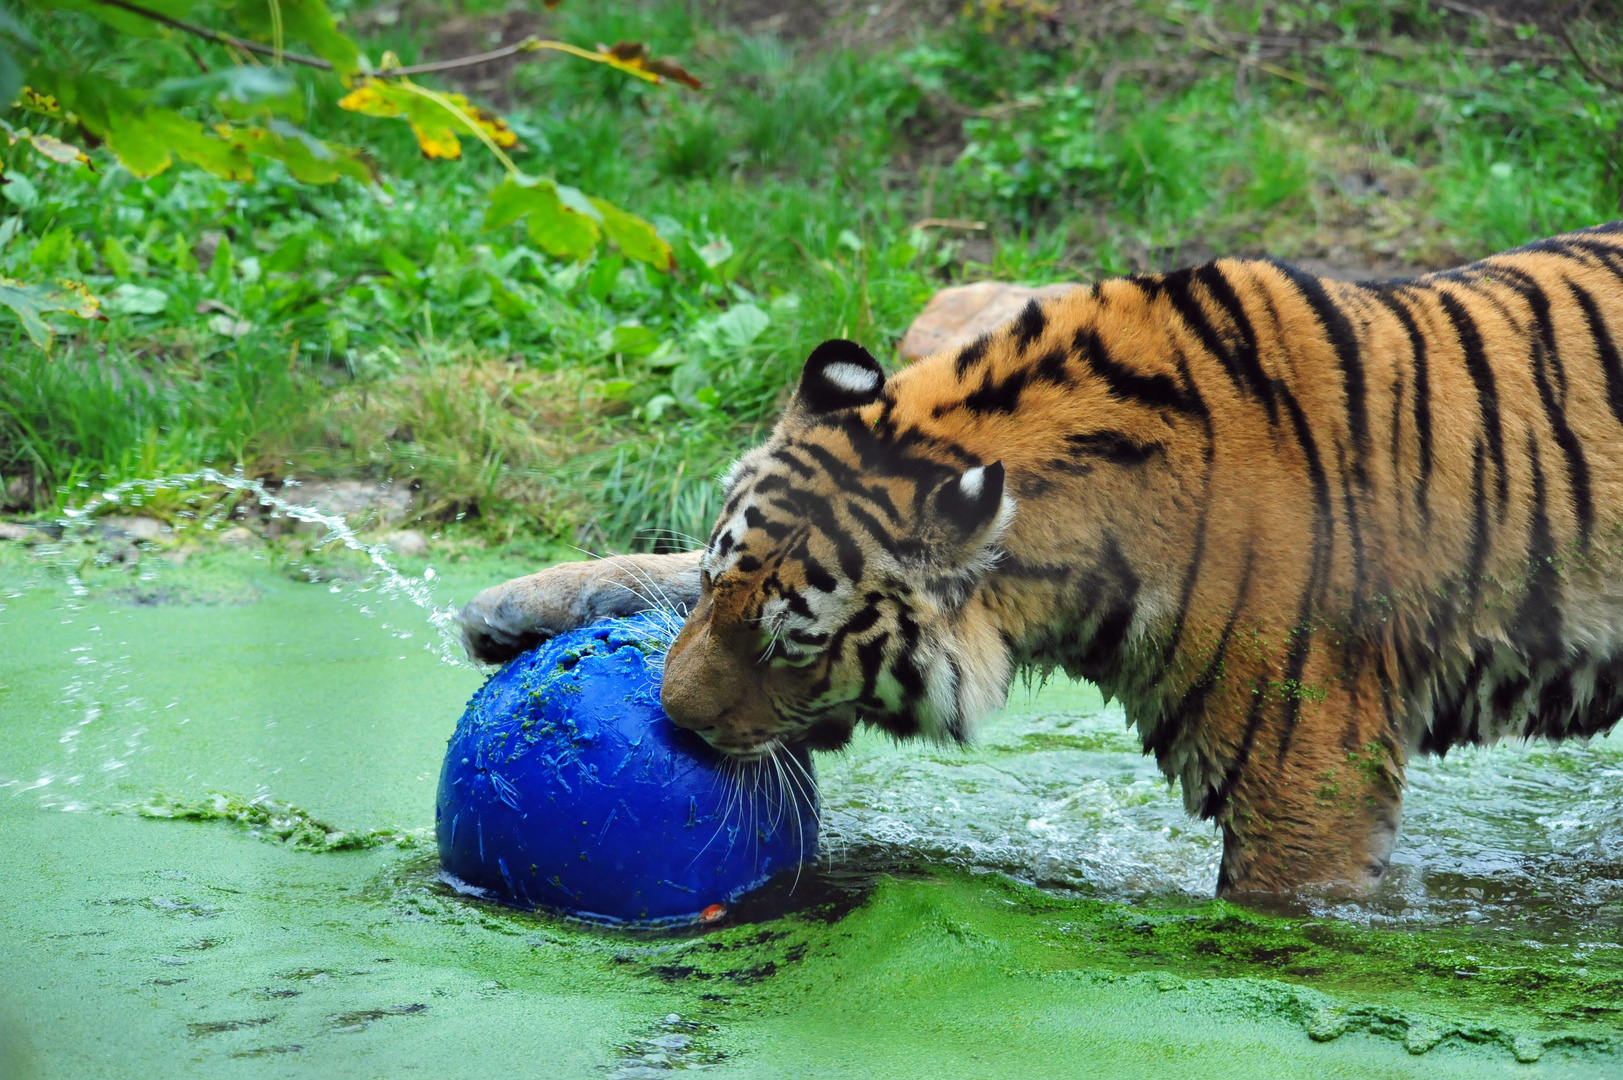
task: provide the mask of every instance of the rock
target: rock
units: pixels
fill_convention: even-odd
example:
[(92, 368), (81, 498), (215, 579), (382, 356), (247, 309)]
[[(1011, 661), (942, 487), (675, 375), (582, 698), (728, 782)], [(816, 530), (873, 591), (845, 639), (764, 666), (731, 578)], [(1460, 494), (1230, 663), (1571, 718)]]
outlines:
[(39, 534), (34, 530), (12, 522), (0, 522), (0, 540), (5, 540), (23, 543), (32, 543), (38, 539)]
[(137, 541), (154, 541), (160, 538), (164, 530), (163, 524), (152, 518), (141, 516), (106, 516), (97, 520), (105, 534)]
[(1404, 1036), (1403, 1045), (1410, 1054), (1420, 1055), (1427, 1053), (1441, 1042), (1450, 1033), (1432, 1023), (1416, 1021), (1411, 1023)]
[(1542, 1039), (1533, 1035), (1526, 1034), (1516, 1036), (1513, 1041), (1512, 1050), (1517, 1061), (1526, 1064), (1538, 1061), (1545, 1051), (1545, 1045)]
[(393, 483), (346, 479), (342, 480), (314, 480), (283, 486), (277, 494), (285, 501), (343, 517), (352, 529), (370, 517), (374, 525), (391, 526), (403, 522), (411, 511), (412, 493), (407, 486)]
[(181, 547), (162, 553), (161, 557), (176, 567), (182, 566), (193, 555), (197, 553), (200, 549), (196, 544), (189, 543)]
[(408, 529), (394, 533), (385, 538), (385, 541), (398, 556), (405, 558), (421, 558), (427, 556), (429, 549), (429, 543), (427, 538), (421, 531)]
[(1312, 1014), (1307, 1023), (1307, 1035), (1315, 1042), (1333, 1041), (1346, 1033), (1349, 1027), (1349, 1019), (1344, 1010), (1328, 1007), (1321, 1007)]
[(250, 543), (256, 539), (254, 533), (244, 526), (237, 525), (225, 530), (218, 536), (221, 543), (229, 545), (241, 545)]
[(943, 350), (961, 346), (1013, 319), (1028, 302), (1035, 299), (1041, 302), (1059, 298), (1078, 286), (1067, 283), (1030, 287), (991, 281), (985, 281), (941, 290), (933, 296), (922, 313), (911, 324), (899, 348), (901, 358), (910, 362)]
[(202, 232), (193, 249), (193, 254), (198, 264), (199, 272), (206, 273), (211, 269), (219, 247), (222, 241), (226, 238), (223, 232), (216, 230), (209, 230)]

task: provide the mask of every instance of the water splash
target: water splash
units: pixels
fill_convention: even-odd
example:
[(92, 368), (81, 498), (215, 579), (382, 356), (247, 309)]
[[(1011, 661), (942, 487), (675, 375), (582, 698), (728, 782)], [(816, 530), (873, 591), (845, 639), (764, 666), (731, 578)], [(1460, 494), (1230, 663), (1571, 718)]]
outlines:
[[(251, 496), (275, 518), (282, 517), (319, 526), (326, 531), (315, 544), (317, 550), (336, 544), (365, 556), (374, 568), (383, 595), (401, 595), (423, 611), (438, 637), (438, 645), (424, 643), (443, 663), (467, 667), (454, 605), (439, 606), (434, 599), (435, 570), (429, 566), (420, 578), (402, 574), (390, 560), (391, 550), (386, 542), (365, 543), (343, 516), (290, 501), (268, 490), (262, 481), (247, 476), (238, 469), (226, 474), (210, 467), (191, 472), (123, 481), (89, 497), (83, 504), (67, 509), (57, 523), (62, 532), (55, 542), (38, 545), (39, 554), (53, 561), (63, 573), (74, 598), (82, 598), (89, 592), (78, 572), (78, 562), (70, 558), (71, 546), (86, 539), (99, 513), (112, 506), (137, 509), (161, 491), (183, 491), (206, 483)], [(215, 531), (225, 524), (237, 504), (231, 500), (217, 500), (198, 524), (203, 530)], [(298, 487), (296, 479), (284, 479), (283, 487)]]

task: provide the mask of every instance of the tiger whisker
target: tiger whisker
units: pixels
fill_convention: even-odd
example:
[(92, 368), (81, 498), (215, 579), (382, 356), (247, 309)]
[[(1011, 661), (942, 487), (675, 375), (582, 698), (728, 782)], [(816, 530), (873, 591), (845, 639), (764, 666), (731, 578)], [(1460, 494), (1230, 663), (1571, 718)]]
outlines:
[(793, 807), (797, 842), (797, 856), (794, 882), (791, 886), (791, 895), (798, 886), (805, 858), (805, 841), (803, 817), (800, 812), (798, 797), (799, 793), (795, 788), (792, 775), (786, 770), (782, 762), (786, 747), (781, 742), (773, 743), (770, 756), (782, 792), (786, 802)]
[(743, 795), (741, 782), (734, 772), (734, 767), (737, 763), (730, 759), (725, 759), (722, 768), (716, 772), (717, 780), (726, 785), (726, 795), (716, 829), (705, 843), (695, 854), (687, 866), (691, 867), (706, 852), (726, 828), (735, 802), (741, 803)]

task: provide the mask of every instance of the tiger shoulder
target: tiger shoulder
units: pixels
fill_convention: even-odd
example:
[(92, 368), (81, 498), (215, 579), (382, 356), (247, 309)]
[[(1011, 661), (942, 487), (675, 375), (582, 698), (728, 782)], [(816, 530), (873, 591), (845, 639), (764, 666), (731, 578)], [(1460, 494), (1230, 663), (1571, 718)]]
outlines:
[[(1384, 874), (1399, 821), (1408, 758), (1508, 737), (1578, 738), (1608, 731), (1623, 714), (1623, 360), (1623, 222), (1567, 233), (1459, 268), (1400, 281), (1347, 283), (1317, 278), (1276, 260), (1225, 259), (1190, 269), (1104, 281), (1027, 308), (999, 330), (887, 374), (860, 345), (832, 340), (814, 351), (778, 427), (729, 472), (723, 512), (700, 552), (640, 557), (636, 572), (692, 608), (666, 663), (663, 698), (672, 717), (730, 753), (753, 757), (782, 741), (837, 747), (860, 722), (906, 737), (966, 739), (1023, 670), (1064, 669), (1115, 696), (1192, 813), (1218, 822), (1225, 838), (1219, 892), (1276, 892), (1313, 884), (1365, 887)], [(613, 564), (555, 569), (487, 591), (463, 612), (471, 647), (496, 653), (553, 622), (616, 613)]]

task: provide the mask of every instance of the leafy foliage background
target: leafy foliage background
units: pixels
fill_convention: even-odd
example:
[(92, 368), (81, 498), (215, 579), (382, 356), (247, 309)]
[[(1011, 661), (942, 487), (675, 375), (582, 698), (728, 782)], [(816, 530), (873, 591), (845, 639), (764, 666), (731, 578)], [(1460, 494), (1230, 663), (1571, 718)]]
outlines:
[[(827, 336), (854, 336), (885, 357), (935, 287), (988, 275), (1040, 284), (1261, 251), (1354, 273), (1442, 266), (1620, 214), (1620, 11), (1615, 4), (1372, 2), (923, 3), (882, 9), (842, 3), (520, 5), (172, 0), (137, 6), (215, 34), (212, 40), (99, 0), (33, 0), (8, 9), (0, 74), (9, 89), (0, 224), (0, 318), (0, 482), (12, 512), (48, 512), (109, 481), (215, 463), (265, 476), (358, 475), (412, 482), (422, 520), (474, 542), (520, 538), (599, 549), (670, 544), (707, 530), (717, 494), (711, 478), (769, 423), (808, 349)], [(435, 72), (421, 65), (504, 48), (510, 55)]]

